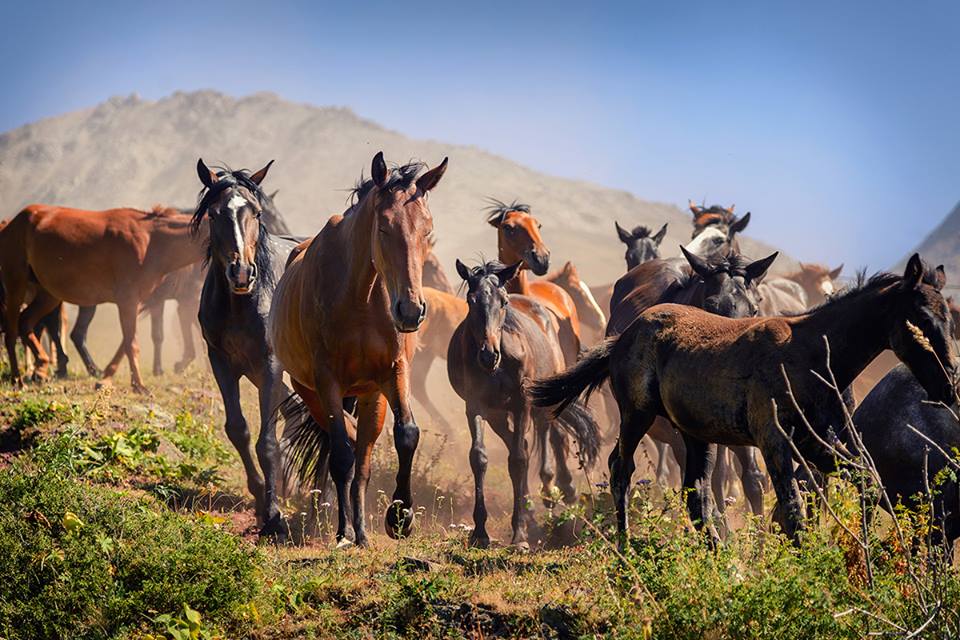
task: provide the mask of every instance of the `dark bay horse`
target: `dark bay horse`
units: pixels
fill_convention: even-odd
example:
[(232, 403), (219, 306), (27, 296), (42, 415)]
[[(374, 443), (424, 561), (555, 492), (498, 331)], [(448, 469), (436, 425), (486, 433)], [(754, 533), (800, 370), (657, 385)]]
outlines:
[[(536, 405), (561, 406), (609, 379), (622, 414), (618, 452), (611, 458), (611, 482), (621, 534), (626, 533), (628, 492), (635, 448), (657, 416), (668, 416), (688, 437), (688, 476), (684, 484), (698, 490), (688, 504), (693, 521), (702, 525), (711, 511), (710, 492), (701, 490), (713, 463), (708, 447), (702, 446), (691, 455), (691, 442), (760, 447), (780, 505), (779, 520), (785, 533), (793, 538), (803, 526), (803, 507), (792, 448), (776, 424), (792, 435), (800, 454), (822, 473), (834, 470), (834, 456), (807, 431), (807, 422), (822, 441), (830, 441), (832, 431), (843, 437), (845, 403), (810, 372), (816, 372), (843, 390), (883, 349), (891, 348), (910, 369), (932, 401), (952, 403), (956, 397), (953, 382), (955, 371), (949, 311), (941, 292), (945, 279), (943, 269), (926, 270), (918, 254), (911, 256), (902, 276), (881, 274), (801, 316), (741, 319), (723, 318), (692, 307), (667, 304), (649, 308), (624, 333), (590, 352), (573, 369), (532, 386)], [(695, 393), (690, 393), (689, 380), (702, 380)], [(791, 399), (784, 375), (793, 387)], [(829, 371), (825, 340), (830, 350)]]
[[(428, 193), (437, 186), (447, 167), (447, 160), (419, 176), (424, 165), (412, 163), (388, 170), (381, 151), (372, 160), (371, 179), (361, 182), (355, 190), (356, 202), (344, 215), (333, 216), (315, 238), (303, 244), (290, 262), (277, 287), (271, 311), (270, 334), (274, 350), (323, 433), (329, 434), (330, 468), (338, 496), (338, 541), (347, 538), (347, 515), (352, 502), (355, 543), (365, 546), (365, 494), (370, 475), (372, 449), (381, 431), (388, 406), (394, 413), (394, 440), (399, 460), (396, 489), (386, 517), (387, 534), (394, 537), (408, 535), (414, 520), (410, 482), (413, 456), (420, 436), (409, 403), (410, 363), (417, 342), (414, 334), (428, 313), (422, 290), (422, 269), (434, 223), (428, 206)], [(341, 406), (346, 396), (358, 396), (358, 419), (355, 450), (351, 447)], [(304, 449), (298, 443), (317, 442), (317, 432), (301, 428), (289, 443), (295, 456)], [(302, 460), (301, 470), (316, 467), (316, 460)]]
[[(484, 547), (489, 545), (484, 490), (487, 456), (484, 441), (484, 422), (488, 423), (509, 449), (508, 466), (513, 487), (512, 544), (526, 547), (531, 513), (526, 506), (529, 496), (528, 484), (529, 436), (533, 435), (541, 464), (540, 475), (544, 497), (550, 495), (555, 473), (567, 503), (577, 500), (572, 474), (567, 466), (565, 435), (576, 438), (585, 464), (591, 467), (598, 454), (600, 439), (599, 428), (583, 403), (571, 403), (555, 418), (546, 410), (533, 407), (523, 388), (528, 381), (553, 375), (563, 370), (564, 363), (558, 337), (552, 326), (545, 331), (525, 313), (514, 308), (519, 296), (508, 294), (505, 287), (520, 269), (520, 262), (508, 267), (496, 261), (471, 269), (457, 260), (457, 272), (468, 284), (467, 302), (469, 307), (466, 319), (458, 326), (450, 342), (447, 360), (449, 378), (454, 390), (465, 400), (467, 422), (471, 435), (470, 462), (475, 481), (474, 530), (471, 535), (471, 544)], [(550, 313), (541, 305), (530, 298), (528, 308), (542, 315)]]
[(530, 281), (526, 274), (528, 270), (539, 276), (545, 275), (549, 267), (550, 252), (540, 233), (541, 224), (532, 214), (529, 205), (517, 203), (506, 204), (491, 198), (491, 204), (487, 209), (487, 223), (497, 229), (498, 239), (498, 260), (504, 264), (523, 263), (519, 273), (507, 286), (508, 292), (533, 298), (545, 306), (555, 318), (555, 327), (560, 338), (565, 360), (569, 365), (576, 361), (581, 347), (580, 324), (576, 306), (568, 293), (554, 283), (542, 280)]
[[(199, 304), (199, 320), (211, 367), (222, 397), (225, 414), (225, 432), (239, 453), (245, 469), (248, 489), (254, 497), (261, 536), (286, 534), (277, 499), (280, 465), (274, 413), (290, 392), (282, 380), (283, 369), (269, 346), (267, 323), (274, 291), (294, 242), (271, 235), (263, 221), (264, 195), (260, 186), (273, 162), (252, 174), (244, 170), (210, 170), (201, 159), (197, 164), (197, 172), (203, 186), (192, 222), (196, 231), (207, 225), (209, 238), (207, 259), (209, 263)], [(258, 388), (260, 427), (256, 445), (257, 457), (263, 476), (257, 468), (250, 451), (250, 432), (241, 407), (239, 383), (244, 376)]]
[[(925, 477), (935, 489), (933, 522), (936, 539), (946, 538), (949, 549), (960, 535), (960, 495), (955, 477), (947, 479), (943, 486), (937, 486), (934, 480), (949, 464), (942, 452), (947, 452), (955, 463), (955, 453), (960, 447), (960, 424), (957, 419), (955, 403), (952, 408), (927, 402), (927, 393), (907, 367), (901, 363), (890, 371), (867, 395), (854, 413), (853, 422), (878, 471), (884, 488), (894, 507), (898, 502), (915, 509), (927, 500)], [(935, 447), (907, 426), (912, 426), (935, 443)], [(924, 472), (925, 457), (927, 468)]]
[(615, 221), (615, 227), (620, 241), (626, 245), (625, 259), (628, 270), (646, 261), (659, 258), (659, 247), (666, 234), (668, 225), (666, 222), (657, 233), (653, 234), (651, 229), (641, 225), (629, 230), (623, 228)]
[[(37, 358), (37, 377), (44, 377), (49, 359), (32, 331), (37, 321), (65, 301), (84, 307), (112, 301), (118, 305), (122, 335), (121, 344), (105, 371), (102, 384), (110, 382), (125, 354), (130, 364), (132, 387), (139, 392), (145, 392), (139, 369), (136, 321), (140, 304), (151, 295), (167, 273), (200, 261), (203, 256), (203, 239), (190, 236), (190, 217), (172, 209), (157, 208), (149, 212), (130, 209), (87, 211), (44, 205), (29, 205), (0, 231), (0, 272), (6, 295), (4, 322), (5, 340), (11, 363), (11, 374), (16, 383), (21, 383), (20, 371), (14, 346), (18, 333)], [(25, 311), (20, 309), (33, 278), (37, 281), (37, 293)]]

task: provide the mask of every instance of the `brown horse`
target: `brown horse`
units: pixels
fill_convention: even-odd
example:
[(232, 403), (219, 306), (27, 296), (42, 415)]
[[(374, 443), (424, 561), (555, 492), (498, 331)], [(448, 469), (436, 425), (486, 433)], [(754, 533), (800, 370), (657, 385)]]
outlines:
[(701, 232), (710, 227), (716, 227), (728, 232), (731, 238), (737, 233), (741, 233), (749, 223), (751, 215), (750, 211), (740, 218), (734, 214), (735, 204), (725, 208), (721, 205), (713, 205), (709, 207), (696, 205), (692, 201), (688, 201), (689, 208), (694, 217), (692, 238), (696, 238)]
[(559, 270), (546, 275), (545, 280), (554, 283), (566, 291), (574, 302), (581, 324), (582, 338), (591, 345), (601, 341), (606, 326), (607, 318), (603, 309), (595, 298), (592, 291), (580, 277), (577, 268), (569, 261)]
[(442, 412), (433, 402), (427, 387), (427, 377), (432, 364), (437, 360), (446, 360), (450, 340), (456, 328), (467, 316), (467, 303), (459, 297), (424, 285), (423, 295), (429, 310), (428, 314), (418, 331), (417, 350), (411, 366), (410, 381), (412, 395), (427, 411), (434, 420), (449, 434), (453, 434), (453, 428)]
[[(472, 441), (470, 461), (475, 481), (474, 529), (470, 543), (483, 547), (490, 545), (485, 525), (487, 517), (483, 487), (487, 464), (483, 422), (487, 422), (509, 449), (508, 466), (513, 487), (512, 544), (526, 547), (531, 512), (526, 506), (529, 496), (528, 486), (529, 434), (533, 434), (541, 464), (540, 473), (544, 498), (551, 496), (556, 462), (559, 485), (566, 501), (572, 504), (576, 499), (573, 477), (566, 463), (566, 435), (577, 439), (585, 465), (592, 466), (599, 449), (599, 429), (586, 406), (580, 403), (571, 404), (554, 418), (546, 410), (533, 408), (523, 389), (527, 381), (559, 373), (564, 364), (557, 334), (549, 325), (546, 332), (525, 313), (515, 307), (521, 296), (508, 294), (505, 287), (520, 267), (520, 262), (509, 267), (493, 261), (471, 270), (458, 260), (457, 272), (468, 284), (468, 313), (450, 341), (447, 361), (449, 379), (454, 389), (466, 403), (466, 415)], [(525, 307), (544, 316), (549, 312), (536, 301), (529, 298)]]
[[(17, 331), (37, 358), (36, 376), (44, 378), (49, 358), (32, 332), (36, 321), (64, 301), (83, 306), (112, 302), (118, 305), (122, 335), (121, 344), (105, 371), (102, 384), (110, 382), (124, 354), (130, 363), (132, 387), (139, 392), (145, 391), (139, 369), (136, 324), (140, 304), (150, 296), (167, 273), (201, 261), (204, 254), (204, 239), (190, 236), (190, 216), (173, 209), (156, 208), (148, 212), (131, 209), (115, 209), (103, 211), (85, 211), (46, 205), (30, 205), (20, 212), (0, 233), (0, 271), (7, 297), (4, 324), (6, 346), (11, 363), (11, 376), (17, 384), (23, 383), (14, 347)], [(22, 313), (21, 305), (32, 277), (38, 282), (36, 297)]]
[(430, 241), (430, 248), (424, 261), (422, 278), (424, 286), (449, 294), (455, 294), (454, 288), (449, 281), (440, 261), (433, 250), (436, 242), (432, 235)]
[(829, 297), (837, 293), (838, 289), (835, 282), (839, 277), (843, 269), (843, 264), (834, 269), (818, 264), (800, 263), (800, 268), (795, 272), (786, 275), (783, 277), (799, 284), (803, 289), (808, 302), (812, 306), (821, 304)]
[(549, 267), (550, 252), (540, 234), (541, 223), (532, 215), (529, 205), (517, 203), (506, 204), (490, 198), (491, 205), (487, 209), (487, 222), (498, 230), (498, 260), (504, 264), (523, 263), (518, 275), (507, 285), (508, 292), (531, 297), (544, 305), (556, 319), (555, 328), (560, 339), (565, 361), (570, 364), (576, 361), (580, 350), (580, 322), (575, 303), (568, 293), (554, 283), (546, 281), (529, 281), (526, 274), (527, 269), (541, 276), (546, 274)]
[[(415, 162), (388, 170), (381, 151), (372, 159), (371, 178), (356, 186), (356, 203), (342, 215), (332, 216), (322, 230), (292, 257), (276, 289), (271, 309), (270, 336), (277, 356), (322, 431), (330, 435), (330, 468), (338, 496), (338, 541), (346, 539), (348, 506), (353, 505), (353, 528), (357, 545), (365, 545), (365, 494), (370, 475), (372, 449), (382, 429), (388, 405), (394, 415), (394, 439), (399, 461), (396, 489), (386, 517), (387, 533), (393, 537), (408, 535), (414, 519), (410, 481), (413, 457), (420, 437), (409, 403), (410, 364), (416, 345), (415, 332), (428, 314), (422, 288), (422, 269), (433, 227), (427, 194), (437, 186), (447, 167), (447, 160), (418, 177), (424, 165)], [(351, 448), (341, 406), (346, 396), (358, 397), (357, 448)], [(302, 428), (290, 443), (293, 452), (298, 452), (298, 442), (316, 442), (317, 434)], [(316, 460), (302, 460), (301, 470), (315, 465)], [(350, 498), (346, 491), (355, 465)]]
[[(685, 436), (689, 454), (684, 486), (694, 490), (688, 503), (691, 518), (702, 526), (711, 512), (710, 492), (703, 490), (714, 462), (708, 443), (760, 446), (779, 501), (778, 519), (786, 534), (793, 537), (802, 527), (804, 509), (797, 478), (793, 447), (777, 426), (792, 436), (798, 452), (821, 472), (834, 471), (835, 457), (820, 443), (845, 437), (845, 406), (840, 394), (830, 391), (812, 371), (844, 390), (880, 351), (890, 347), (909, 368), (933, 402), (953, 403), (955, 368), (949, 309), (940, 292), (945, 283), (944, 269), (926, 270), (918, 254), (911, 256), (903, 275), (881, 274), (799, 317), (727, 319), (691, 307), (668, 304), (649, 308), (623, 334), (588, 353), (573, 369), (533, 386), (534, 401), (541, 406), (562, 405), (609, 379), (621, 411), (619, 448), (611, 460), (611, 478), (620, 534), (626, 534), (628, 497), (635, 448), (657, 416), (669, 416)], [(710, 377), (691, 394), (688, 381), (703, 377), (707, 371)]]

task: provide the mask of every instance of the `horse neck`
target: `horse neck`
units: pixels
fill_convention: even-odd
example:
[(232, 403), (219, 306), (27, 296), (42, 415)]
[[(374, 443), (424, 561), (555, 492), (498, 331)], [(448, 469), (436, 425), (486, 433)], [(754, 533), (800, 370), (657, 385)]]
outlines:
[(530, 290), (528, 278), (525, 269), (521, 267), (513, 279), (504, 286), (508, 293), (515, 294), (529, 295)]
[(341, 251), (345, 249), (349, 251), (349, 258), (339, 263), (346, 294), (353, 300), (364, 303), (370, 299), (372, 289), (377, 282), (378, 273), (373, 262), (371, 237), (377, 232), (375, 228), (376, 211), (371, 198), (367, 196), (345, 215), (341, 223), (342, 239), (347, 241), (347, 247), (341, 246)]
[(797, 319), (793, 332), (795, 345), (813, 355), (812, 368), (826, 374), (826, 355), (823, 340), (827, 339), (830, 349), (830, 367), (840, 389), (845, 389), (883, 350), (888, 348), (894, 297), (896, 293), (896, 285), (890, 285), (876, 291), (863, 292), (831, 303)]

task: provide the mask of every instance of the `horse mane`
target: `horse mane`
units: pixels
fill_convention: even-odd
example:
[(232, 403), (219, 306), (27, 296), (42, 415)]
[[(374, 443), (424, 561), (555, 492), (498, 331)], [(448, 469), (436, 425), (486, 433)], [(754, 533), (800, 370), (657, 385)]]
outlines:
[(631, 234), (635, 239), (641, 239), (651, 237), (652, 231), (649, 227), (642, 225), (638, 225), (632, 229)]
[[(403, 165), (392, 165), (389, 169), (388, 179), (381, 189), (388, 192), (398, 189), (408, 190), (419, 174), (428, 165), (419, 161), (411, 161)], [(365, 178), (362, 173), (360, 178), (353, 188), (349, 190), (348, 200), (356, 204), (365, 198), (373, 189), (376, 185), (372, 178)]]
[(516, 200), (508, 204), (491, 197), (487, 197), (488, 206), (484, 209), (486, 216), (486, 222), (491, 224), (498, 223), (508, 212), (515, 211), (528, 214), (532, 211), (530, 205), (521, 203)]
[(210, 188), (205, 187), (198, 193), (198, 205), (193, 213), (192, 224), (193, 232), (198, 233), (202, 220), (208, 209), (213, 203), (226, 189), (237, 186), (246, 187), (257, 199), (262, 208), (268, 199), (257, 183), (252, 180), (250, 172), (246, 169), (232, 170), (227, 166), (221, 167), (213, 167), (218, 178), (217, 182)]
[(482, 261), (480, 265), (470, 268), (470, 274), (472, 280), (478, 281), (484, 277), (498, 274), (509, 266), (495, 259)]
[[(865, 271), (861, 269), (857, 273), (855, 283), (851, 286), (846, 288), (840, 293), (829, 298), (822, 303), (803, 312), (784, 314), (786, 316), (796, 316), (809, 314), (868, 295), (875, 293), (879, 290), (898, 283), (903, 280), (901, 275), (885, 272), (879, 272), (867, 278)], [(925, 284), (934, 285), (936, 281), (936, 270), (923, 262), (924, 274), (922, 280)]]

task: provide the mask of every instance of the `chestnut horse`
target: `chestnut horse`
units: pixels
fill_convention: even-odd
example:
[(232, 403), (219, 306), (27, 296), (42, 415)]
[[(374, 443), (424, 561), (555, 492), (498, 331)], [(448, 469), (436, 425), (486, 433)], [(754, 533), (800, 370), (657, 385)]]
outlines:
[[(800, 455), (822, 473), (835, 470), (835, 457), (820, 443), (845, 437), (845, 401), (816, 377), (814, 372), (843, 390), (884, 349), (891, 348), (910, 369), (931, 401), (951, 403), (957, 398), (953, 382), (955, 370), (949, 309), (940, 291), (946, 282), (943, 267), (927, 271), (917, 253), (910, 258), (902, 276), (881, 274), (801, 316), (737, 319), (720, 317), (692, 307), (669, 304), (650, 307), (625, 332), (591, 351), (567, 372), (533, 385), (532, 394), (538, 406), (563, 406), (609, 379), (622, 414), (617, 452), (611, 458), (611, 485), (617, 512), (618, 529), (625, 542), (628, 497), (635, 448), (657, 416), (669, 416), (684, 434), (688, 449), (688, 465), (684, 485), (694, 490), (687, 507), (694, 522), (703, 527), (712, 509), (710, 491), (703, 491), (714, 461), (707, 442), (760, 447), (779, 502), (778, 520), (788, 536), (794, 537), (803, 526), (804, 506), (799, 487), (793, 448), (778, 426), (790, 435)], [(690, 379), (702, 380), (695, 393), (690, 393)]]
[(498, 260), (504, 264), (523, 263), (516, 277), (507, 286), (508, 292), (531, 297), (544, 305), (555, 318), (557, 331), (566, 364), (573, 364), (579, 355), (581, 345), (579, 316), (574, 302), (568, 293), (554, 283), (546, 281), (529, 281), (526, 274), (527, 269), (541, 276), (546, 274), (549, 267), (550, 252), (540, 234), (541, 223), (532, 215), (529, 205), (517, 203), (506, 204), (491, 198), (487, 213), (487, 222), (498, 231)]
[(430, 311), (418, 330), (417, 349), (411, 366), (410, 381), (412, 395), (427, 411), (433, 420), (439, 423), (446, 433), (454, 434), (453, 428), (442, 412), (433, 402), (427, 387), (427, 378), (431, 365), (437, 360), (446, 360), (450, 340), (456, 328), (467, 316), (467, 305), (464, 300), (454, 295), (424, 285), (422, 294)]
[(422, 278), (423, 286), (428, 287), (449, 294), (455, 294), (454, 289), (449, 280), (445, 272), (439, 259), (433, 250), (436, 242), (432, 235), (428, 243), (430, 248), (424, 261)]
[[(449, 379), (454, 389), (466, 403), (466, 417), (471, 436), (470, 462), (475, 482), (474, 529), (470, 538), (471, 544), (483, 547), (489, 546), (484, 490), (487, 457), (484, 441), (484, 420), (508, 447), (508, 468), (513, 487), (512, 544), (526, 547), (531, 512), (526, 505), (529, 498), (528, 484), (529, 436), (533, 435), (541, 465), (542, 494), (550, 500), (555, 472), (566, 503), (576, 502), (576, 493), (572, 474), (566, 464), (566, 437), (576, 438), (585, 466), (592, 466), (598, 454), (600, 440), (599, 428), (583, 403), (572, 403), (554, 418), (545, 410), (532, 407), (523, 387), (530, 380), (556, 374), (563, 370), (564, 363), (557, 334), (549, 324), (546, 331), (531, 319), (527, 311), (519, 312), (515, 306), (522, 297), (508, 294), (505, 287), (520, 267), (520, 262), (509, 267), (492, 261), (471, 270), (458, 260), (456, 265), (458, 273), (467, 283), (469, 312), (450, 340), (447, 362)], [(527, 298), (525, 308), (545, 316), (548, 312), (537, 301)]]
[[(139, 392), (146, 392), (139, 369), (136, 333), (139, 305), (150, 296), (167, 273), (200, 261), (203, 257), (203, 239), (191, 237), (190, 217), (174, 209), (157, 208), (148, 212), (131, 209), (88, 211), (36, 204), (24, 208), (0, 233), (0, 272), (7, 297), (4, 319), (5, 341), (11, 364), (11, 376), (17, 384), (23, 384), (14, 346), (18, 332), (37, 358), (36, 376), (44, 378), (49, 358), (32, 332), (37, 321), (64, 301), (82, 306), (113, 302), (118, 306), (122, 335), (120, 346), (104, 372), (103, 384), (110, 382), (125, 354), (130, 364), (132, 387)], [(31, 279), (37, 280), (37, 293), (28, 307), (20, 311)]]
[(603, 309), (595, 298), (592, 291), (580, 277), (577, 268), (569, 261), (559, 270), (546, 275), (545, 280), (554, 283), (566, 291), (574, 301), (581, 324), (582, 338), (591, 345), (595, 344), (603, 338), (607, 320), (606, 315)]
[[(347, 511), (352, 502), (355, 542), (365, 546), (365, 494), (370, 475), (372, 449), (382, 429), (388, 406), (394, 413), (394, 439), (399, 461), (396, 489), (386, 517), (386, 532), (393, 537), (408, 535), (414, 521), (410, 478), (419, 432), (409, 405), (410, 363), (416, 344), (415, 333), (428, 313), (422, 289), (422, 268), (433, 227), (427, 194), (437, 186), (447, 167), (447, 160), (418, 177), (424, 165), (415, 162), (389, 170), (380, 151), (373, 159), (370, 178), (355, 188), (356, 203), (342, 215), (332, 216), (324, 228), (291, 259), (275, 291), (270, 321), (270, 336), (275, 352), (320, 428), (329, 435), (330, 469), (338, 496), (338, 542), (347, 539)], [(355, 452), (351, 446), (342, 410), (343, 397), (358, 396), (358, 417)], [(295, 457), (318, 438), (316, 430), (299, 429), (288, 442)], [(315, 460), (300, 459), (300, 471), (318, 468)]]
[[(735, 206), (725, 207), (716, 204), (709, 207), (696, 205), (692, 201), (688, 201), (688, 205), (693, 217), (693, 230), (691, 238), (695, 238), (707, 228), (716, 227), (730, 234), (731, 240), (736, 233), (742, 233), (749, 223), (752, 213), (748, 212), (742, 217), (737, 217), (734, 212)], [(739, 253), (739, 247), (736, 248)]]
[(810, 305), (818, 305), (822, 303), (829, 297), (837, 293), (838, 289), (835, 282), (839, 277), (843, 269), (843, 264), (834, 269), (819, 264), (801, 263), (798, 271), (782, 276), (799, 284), (802, 288)]

